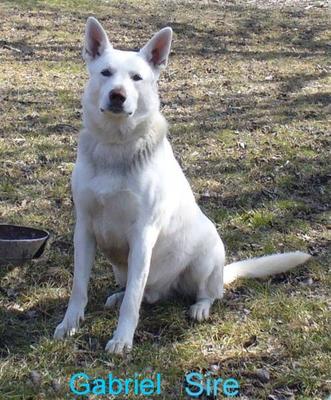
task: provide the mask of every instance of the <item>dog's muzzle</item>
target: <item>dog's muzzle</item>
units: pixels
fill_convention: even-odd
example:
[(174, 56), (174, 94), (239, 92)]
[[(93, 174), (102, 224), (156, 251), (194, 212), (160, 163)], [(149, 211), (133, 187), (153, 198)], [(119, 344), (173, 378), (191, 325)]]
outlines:
[(119, 88), (117, 89), (113, 89), (109, 94), (109, 108), (108, 106), (109, 111), (110, 111), (114, 113), (119, 113), (123, 112), (123, 107), (124, 103), (126, 100), (126, 94), (124, 89), (123, 88)]
[(114, 114), (121, 114), (132, 115), (132, 112), (125, 111), (124, 104), (126, 100), (127, 99), (125, 90), (123, 88), (119, 88), (117, 89), (113, 89), (109, 94), (109, 102), (106, 109), (102, 108), (99, 110), (103, 111), (101, 112), (108, 111)]

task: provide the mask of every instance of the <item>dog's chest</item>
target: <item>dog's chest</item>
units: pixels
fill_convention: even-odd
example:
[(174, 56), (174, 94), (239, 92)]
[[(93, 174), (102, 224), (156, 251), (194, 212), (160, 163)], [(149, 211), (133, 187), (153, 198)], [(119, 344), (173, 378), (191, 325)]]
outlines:
[(91, 223), (95, 236), (98, 245), (101, 249), (111, 260), (115, 264), (124, 264), (127, 260), (129, 248), (128, 245), (128, 236), (138, 217), (139, 207), (141, 202), (140, 198), (130, 187), (127, 182), (119, 177), (113, 177), (101, 174), (91, 179), (88, 184), (88, 191), (89, 195), (88, 206)]

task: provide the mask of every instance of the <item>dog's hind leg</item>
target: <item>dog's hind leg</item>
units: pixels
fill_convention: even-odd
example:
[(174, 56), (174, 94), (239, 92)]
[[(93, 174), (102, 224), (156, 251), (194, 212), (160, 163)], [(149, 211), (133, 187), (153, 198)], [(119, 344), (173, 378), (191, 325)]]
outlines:
[(196, 320), (200, 322), (209, 318), (210, 311), (210, 307), (211, 307), (214, 301), (214, 299), (209, 298), (205, 298), (200, 300), (199, 300), (194, 304), (190, 307), (189, 314), (191, 319)]
[(107, 299), (105, 305), (106, 308), (111, 309), (118, 307), (120, 307), (121, 304), (123, 300), (125, 292), (125, 288), (123, 288), (118, 291), (110, 295)]
[(210, 308), (215, 300), (216, 299), (220, 299), (223, 295), (223, 279), (224, 251), (222, 243), (214, 248), (213, 254), (209, 255), (204, 254), (197, 258), (191, 266), (185, 272), (184, 281), (187, 286), (186, 289), (194, 295), (196, 302), (190, 307), (189, 314), (191, 318), (200, 322), (209, 318)]
[(112, 309), (116, 307), (120, 307), (125, 293), (125, 288), (127, 280), (127, 266), (117, 266), (113, 265), (113, 270), (116, 282), (120, 287), (120, 289), (112, 293), (107, 299), (105, 304), (105, 308)]

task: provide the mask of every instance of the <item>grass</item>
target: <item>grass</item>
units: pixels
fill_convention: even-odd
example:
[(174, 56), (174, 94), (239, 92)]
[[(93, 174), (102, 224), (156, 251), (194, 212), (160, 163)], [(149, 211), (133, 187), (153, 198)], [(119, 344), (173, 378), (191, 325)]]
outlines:
[[(161, 399), (184, 399), (183, 378), (186, 372), (196, 370), (239, 379), (241, 399), (324, 399), (331, 393), (330, 280), (330, 95), (330, 76), (329, 13), (325, 3), (312, 1), (258, 2), (233, 1), (201, 2), (114, 1), (34, 0), (13, 0), (1, 2), (0, 79), (0, 155), (1, 159), (0, 200), (0, 221), (45, 227), (52, 235), (47, 251), (41, 259), (19, 267), (4, 266), (0, 272), (0, 399), (69, 399), (68, 379), (73, 372), (84, 371), (94, 377), (112, 373), (122, 378), (139, 373), (146, 377), (162, 372), (163, 390)], [(228, 288), (224, 300), (215, 304), (210, 322), (195, 325), (187, 317), (187, 301), (177, 300), (143, 307), (132, 354), (123, 360), (102, 351), (116, 324), (118, 315), (104, 311), (103, 305), (109, 291), (115, 287), (108, 262), (99, 254), (93, 273), (85, 322), (78, 334), (64, 342), (53, 342), (52, 333), (63, 315), (71, 287), (73, 252), (72, 235), (74, 222), (70, 190), (70, 176), (75, 158), (77, 132), (81, 125), (80, 98), (87, 75), (80, 54), (85, 21), (89, 14), (98, 16), (107, 29), (114, 45), (123, 48), (138, 48), (158, 29), (169, 24), (174, 28), (175, 36), (169, 67), (160, 80), (162, 109), (170, 124), (170, 136), (176, 155), (189, 179), (201, 207), (215, 222), (226, 244), (229, 260), (295, 249), (307, 250), (316, 257), (306, 266), (287, 274), (260, 281), (239, 281)], [(271, 377), (263, 383), (255, 371), (263, 367)], [(37, 371), (41, 380), (34, 378), (30, 371)]]

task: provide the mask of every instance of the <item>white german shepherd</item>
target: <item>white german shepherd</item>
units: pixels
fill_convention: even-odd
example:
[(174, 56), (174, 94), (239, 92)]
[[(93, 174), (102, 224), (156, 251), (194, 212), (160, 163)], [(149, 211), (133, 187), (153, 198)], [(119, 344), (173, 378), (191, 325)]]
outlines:
[(84, 316), (84, 310), (88, 300), (87, 289), (97, 245), (110, 258), (117, 282), (123, 290), (114, 294), (107, 299), (106, 306), (110, 308), (121, 304), (117, 329), (105, 348), (111, 353), (121, 353), (131, 348), (142, 300), (153, 303), (175, 292), (192, 297), (195, 302), (190, 309), (190, 316), (197, 321), (207, 320), (213, 300), (222, 298), (224, 285), (240, 277), (260, 277), (286, 271), (308, 260), (310, 256), (301, 252), (279, 254), (238, 262), (224, 267), (225, 259), (224, 246), (213, 223), (203, 214), (196, 202), (189, 184), (175, 158), (167, 136), (168, 125), (160, 112), (157, 82), (161, 69), (166, 66), (172, 38), (172, 30), (168, 27), (161, 30), (138, 52), (116, 50), (112, 47), (104, 30), (97, 20), (91, 17), (87, 20), (84, 53), (90, 77), (83, 98), (83, 128), (80, 134), (77, 159), (72, 178), (72, 189), (76, 211), (76, 224), (74, 238), (74, 275), (72, 291), (68, 307), (63, 320), (57, 327), (54, 334), (55, 339), (75, 332)]

